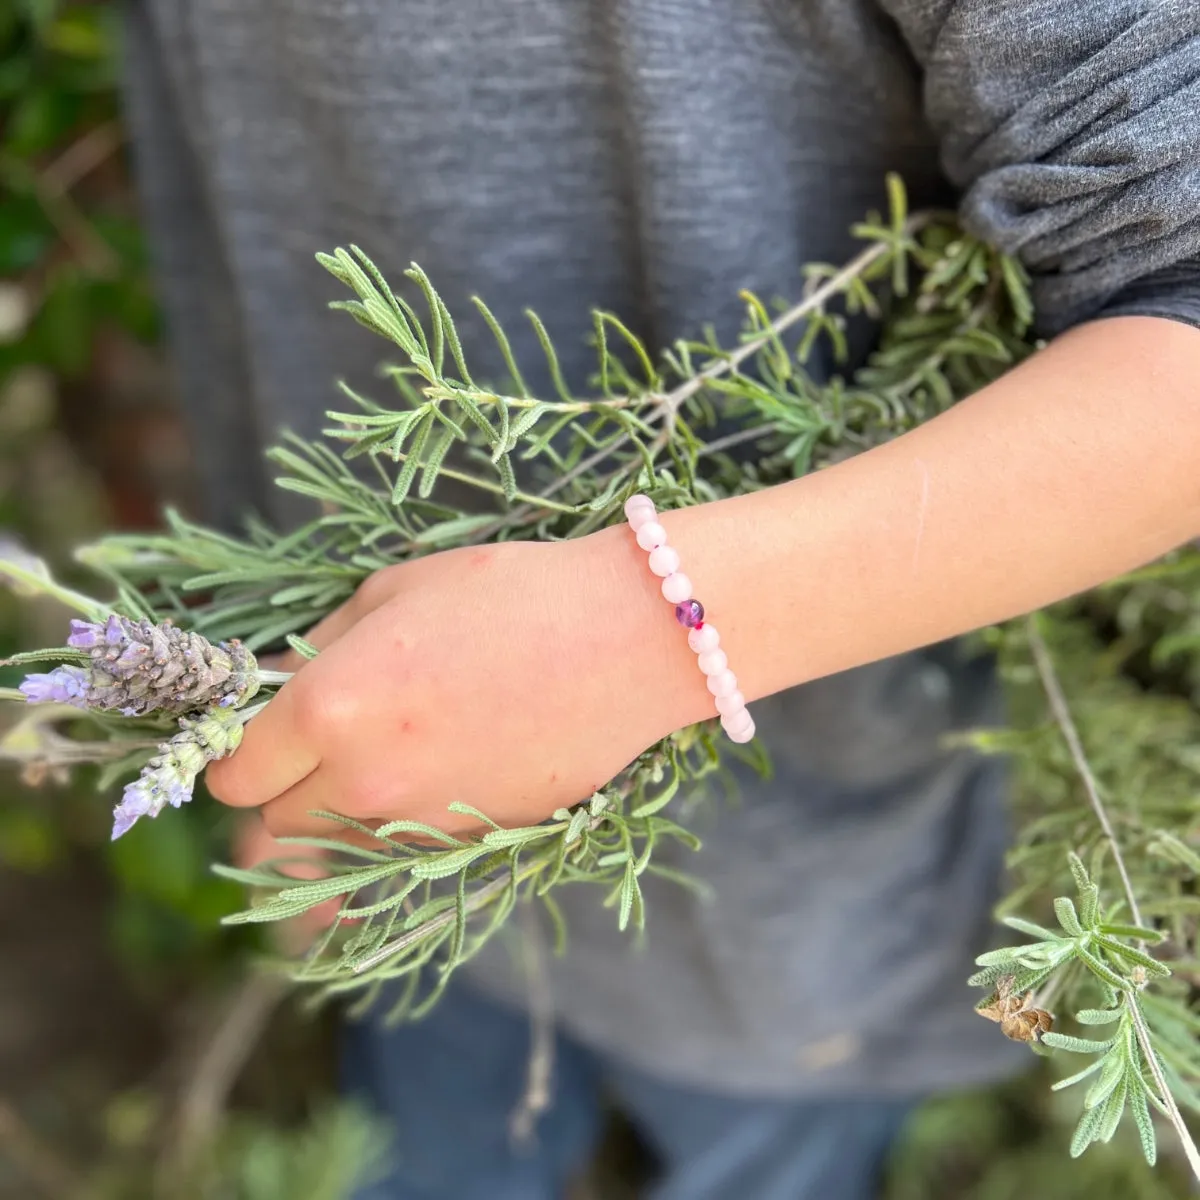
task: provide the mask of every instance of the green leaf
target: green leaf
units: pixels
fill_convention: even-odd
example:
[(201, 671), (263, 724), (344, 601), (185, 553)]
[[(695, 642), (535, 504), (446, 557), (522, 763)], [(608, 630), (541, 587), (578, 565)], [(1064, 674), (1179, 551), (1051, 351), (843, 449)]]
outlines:
[(1128, 1083), (1126, 1077), (1118, 1077), (1117, 1085), (1103, 1107), (1103, 1114), (1095, 1134), (1095, 1140), (1108, 1144), (1116, 1131), (1125, 1108), (1128, 1091)]
[(1094, 1061), (1080, 1071), (1056, 1082), (1051, 1087), (1051, 1091), (1060, 1091), (1075, 1085), (1101, 1069), (1106, 1061), (1103, 1057), (1097, 1057)]
[(658, 794), (633, 810), (631, 815), (636, 818), (649, 816), (657, 813), (669, 804), (678, 792), (680, 784), (680, 775), (677, 769), (667, 784)]
[(1075, 1014), (1075, 1018), (1078, 1023), (1085, 1025), (1100, 1025), (1109, 1024), (1120, 1019), (1123, 1014), (1123, 1009), (1086, 1009), (1080, 1010)]
[(497, 518), (494, 514), (476, 514), (453, 518), (430, 526), (420, 532), (412, 539), (415, 544), (421, 546), (432, 546), (465, 541), (474, 533), (496, 523)]
[(1143, 952), (1107, 936), (1099, 938), (1100, 943), (1109, 954), (1118, 956), (1143, 968), (1149, 975), (1162, 978), (1172, 975), (1170, 968)]
[(466, 844), (442, 830), (426, 823), (408, 819), (401, 819), (385, 823), (372, 832), (380, 838), (389, 838), (398, 833), (415, 834), (433, 840), (439, 841), (451, 847), (460, 847)]
[(1157, 1155), (1156, 1138), (1153, 1124), (1147, 1104), (1145, 1088), (1143, 1084), (1131, 1081), (1128, 1096), (1128, 1103), (1139, 1135), (1142, 1151), (1147, 1163), (1152, 1167), (1156, 1164)]
[(1091, 887), (1091, 880), (1083, 863), (1077, 854), (1071, 852), (1068, 856), (1069, 865), (1078, 891), (1082, 892)]
[(1070, 1146), (1070, 1157), (1075, 1158), (1080, 1157), (1095, 1139), (1104, 1115), (1104, 1108), (1084, 1109), (1083, 1114), (1078, 1124)]
[(1048, 1031), (1043, 1036), (1043, 1043), (1054, 1048), (1076, 1053), (1102, 1053), (1108, 1050), (1114, 1043), (1116, 1037), (1101, 1041), (1085, 1039), (1063, 1034), (1056, 1031)]
[(482, 315), (499, 347), (509, 373), (522, 398), (530, 398), (531, 394), (526, 384), (512, 351), (510, 343), (499, 322), (481, 298), (472, 295), (472, 301)]
[(1117, 924), (1105, 922), (1098, 925), (1098, 931), (1111, 937), (1141, 940), (1156, 944), (1160, 944), (1167, 940), (1167, 934), (1163, 930), (1134, 925)]
[(446, 877), (466, 868), (478, 858), (487, 853), (489, 848), (481, 844), (467, 846), (460, 850), (435, 852), (412, 865), (409, 869), (413, 878), (430, 879), (437, 879)]
[(1056, 941), (1061, 939), (1061, 935), (1041, 925), (1017, 916), (1006, 916), (1001, 919), (1003, 924), (1015, 930), (1044, 941)]
[(407, 497), (417, 472), (421, 465), (421, 457), (426, 443), (431, 433), (435, 420), (432, 411), (428, 411), (421, 419), (406, 457), (392, 489), (391, 502), (393, 506), (401, 506)]
[(1111, 986), (1123, 991), (1128, 985), (1128, 981), (1105, 964), (1095, 955), (1081, 946), (1077, 951), (1077, 957), (1092, 973)]
[(1075, 937), (1082, 937), (1084, 930), (1078, 918), (1073, 902), (1067, 897), (1057, 897), (1054, 902), (1054, 910), (1059, 923), (1067, 933)]
[(294, 634), (288, 634), (286, 640), (290, 648), (307, 660), (313, 660), (319, 653), (318, 649), (306, 640)]

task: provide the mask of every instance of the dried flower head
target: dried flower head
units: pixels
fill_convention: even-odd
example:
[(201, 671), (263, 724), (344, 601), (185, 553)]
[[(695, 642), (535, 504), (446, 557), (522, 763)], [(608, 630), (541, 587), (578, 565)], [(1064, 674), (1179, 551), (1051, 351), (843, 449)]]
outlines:
[(239, 706), (258, 690), (258, 676), (255, 658), (238, 640), (215, 645), (202, 636), (166, 623), (160, 624), (113, 615), (104, 623), (73, 620), (68, 646), (89, 653), (89, 667), (63, 666), (47, 674), (29, 675), (20, 689), (30, 702), (55, 702), (117, 711), (132, 716), (156, 711), (181, 714), (214, 705)]

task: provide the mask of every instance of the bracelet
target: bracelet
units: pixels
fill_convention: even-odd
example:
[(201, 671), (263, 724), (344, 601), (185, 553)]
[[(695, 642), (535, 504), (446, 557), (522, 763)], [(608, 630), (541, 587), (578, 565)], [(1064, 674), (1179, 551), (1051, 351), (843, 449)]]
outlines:
[(656, 507), (647, 496), (639, 494), (631, 497), (624, 506), (625, 515), (640, 547), (649, 552), (649, 567), (655, 575), (662, 577), (662, 593), (667, 600), (675, 605), (676, 620), (688, 630), (688, 643), (698, 657), (698, 664), (705, 676), (724, 730), (734, 743), (748, 743), (755, 735), (755, 725), (735, 676), (729, 668), (726, 654), (720, 647), (720, 637), (717, 629), (704, 620), (704, 607), (692, 594), (692, 582), (680, 570), (679, 553), (667, 544), (667, 532), (658, 520)]

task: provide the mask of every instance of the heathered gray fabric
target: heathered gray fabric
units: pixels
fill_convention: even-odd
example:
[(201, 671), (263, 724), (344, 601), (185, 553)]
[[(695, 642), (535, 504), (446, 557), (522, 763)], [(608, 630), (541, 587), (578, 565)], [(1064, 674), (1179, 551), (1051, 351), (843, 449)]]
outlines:
[[(543, 314), (576, 383), (589, 371), (582, 339), (590, 306), (610, 308), (657, 346), (712, 319), (727, 336), (736, 327), (738, 288), (794, 297), (805, 261), (846, 257), (849, 223), (880, 202), (885, 171), (900, 170), (916, 205), (959, 201), (971, 227), (1022, 257), (1032, 270), (1044, 333), (1110, 313), (1148, 313), (1200, 324), (1200, 3), (1058, 0), (279, 0), (141, 0), (129, 9), (129, 103), (139, 172), (194, 442), (214, 518), (231, 524), (250, 503), (288, 519), (256, 461), (263, 442), (284, 425), (314, 434), (340, 375), (370, 393), (383, 344), (323, 306), (339, 289), (312, 261), (313, 251), (355, 240), (394, 278), (411, 259), (424, 265), (459, 316), (480, 375), (501, 368), (465, 298), (478, 290), (511, 327), (517, 351), (536, 378), (536, 346), (518, 316), (526, 305)], [(594, 893), (567, 896), (573, 947), (551, 970), (559, 1018), (585, 1040), (666, 1077), (724, 1090), (781, 1094), (906, 1093), (991, 1077), (1013, 1066), (1012, 1049), (975, 1015), (963, 981), (984, 938), (1005, 833), (998, 769), (938, 749), (944, 731), (998, 717), (989, 666), (941, 646), (811, 685), (758, 706), (759, 728), (777, 763), (772, 783), (746, 782), (738, 806), (706, 805), (689, 817), (706, 849), (673, 860), (714, 884), (719, 902), (708, 906), (669, 882), (648, 880), (649, 938), (633, 951)], [(479, 986), (520, 1003), (525, 988), (515, 958), (499, 948), (472, 968)]]

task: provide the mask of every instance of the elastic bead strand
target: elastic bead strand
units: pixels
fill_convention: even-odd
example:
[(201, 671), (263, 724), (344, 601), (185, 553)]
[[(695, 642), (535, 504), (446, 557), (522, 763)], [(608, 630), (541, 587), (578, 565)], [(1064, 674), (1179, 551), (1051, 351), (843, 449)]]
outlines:
[(736, 743), (748, 743), (755, 735), (755, 725), (733, 671), (729, 668), (727, 654), (720, 647), (720, 636), (716, 628), (706, 622), (704, 607), (694, 596), (691, 580), (680, 570), (681, 563), (679, 553), (667, 543), (667, 534), (649, 497), (639, 494), (628, 498), (624, 506), (624, 513), (640, 547), (648, 553), (651, 572), (662, 579), (661, 590), (664, 598), (675, 606), (676, 621), (688, 630), (688, 644), (695, 654), (726, 735)]

